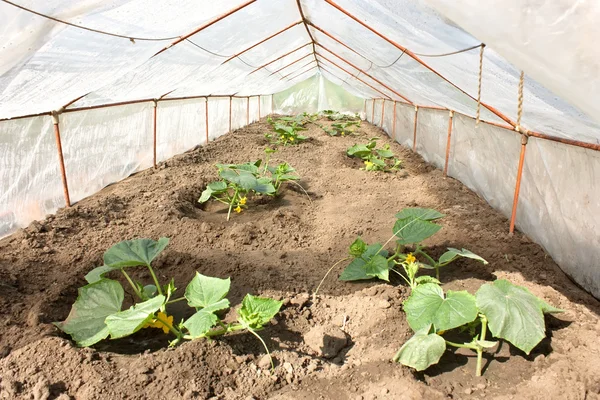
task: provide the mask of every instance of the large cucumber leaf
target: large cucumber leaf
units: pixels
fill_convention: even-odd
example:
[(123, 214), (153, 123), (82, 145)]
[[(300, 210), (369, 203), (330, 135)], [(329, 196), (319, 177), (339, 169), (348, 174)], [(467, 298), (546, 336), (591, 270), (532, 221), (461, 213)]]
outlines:
[(140, 329), (153, 318), (154, 314), (162, 306), (166, 299), (164, 295), (158, 295), (155, 297), (142, 303), (138, 303), (126, 310), (108, 316), (105, 321), (112, 339), (124, 337), (132, 334), (136, 332)]
[(394, 361), (413, 368), (419, 371), (425, 370), (430, 366), (438, 363), (446, 348), (445, 340), (440, 336), (435, 333), (430, 333), (431, 327), (431, 323), (418, 331), (402, 346), (394, 358)]
[(432, 324), (436, 332), (443, 331), (455, 328), (471, 322), (477, 318), (478, 312), (474, 296), (465, 291), (448, 291), (445, 297), (441, 287), (433, 283), (423, 283), (412, 290), (410, 297), (404, 302), (404, 309), (409, 325), (414, 331), (418, 331), (427, 326)]
[(562, 311), (549, 305), (534, 295), (525, 288), (515, 285), (506, 280), (497, 280), (492, 283), (482, 285), (476, 294), (477, 306), (488, 319), (488, 326), (492, 334), (496, 337), (504, 339), (528, 354), (545, 336), (545, 323), (543, 313), (558, 312)]
[(162, 252), (169, 242), (169, 238), (164, 237), (156, 241), (149, 239), (139, 239), (123, 241), (109, 248), (104, 254), (104, 264), (114, 269), (143, 265), (150, 266), (151, 262)]
[(80, 288), (78, 289), (79, 296), (73, 305), (68, 317), (64, 322), (55, 323), (56, 326), (64, 332), (70, 335), (77, 344), (84, 347), (92, 345), (109, 336), (109, 331), (105, 321), (107, 317), (120, 311), (124, 296), (124, 292), (120, 283), (116, 281), (107, 279), (103, 279)]
[(231, 278), (223, 279), (205, 276), (197, 272), (195, 276), (186, 288), (185, 297), (191, 307), (207, 309), (210, 312), (221, 310), (229, 307), (229, 301), (225, 297), (228, 293), (230, 289)]

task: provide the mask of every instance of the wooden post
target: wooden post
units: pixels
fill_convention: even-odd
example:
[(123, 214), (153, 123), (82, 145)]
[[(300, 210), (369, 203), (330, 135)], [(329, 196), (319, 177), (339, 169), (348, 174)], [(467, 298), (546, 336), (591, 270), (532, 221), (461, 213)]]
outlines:
[(61, 177), (63, 185), (63, 189), (66, 206), (69, 207), (71, 206), (68, 184), (64, 162), (60, 132), (59, 121), (59, 117), (60, 111), (52, 111), (52, 119), (54, 128), (55, 138), (56, 143), (57, 147)]
[(419, 107), (417, 106), (415, 106), (414, 128), (413, 143), (413, 151), (417, 152), (416, 151), (416, 147), (417, 129), (418, 113)]
[(395, 141), (397, 141), (396, 132), (396, 111), (397, 103), (398, 102), (394, 101), (393, 106), (393, 120), (392, 133), (392, 137), (393, 137)]
[(155, 170), (157, 167), (157, 101), (155, 98), (153, 101), (153, 166)]
[(209, 120), (208, 101), (208, 97), (206, 97), (205, 113), (205, 117), (206, 121), (205, 120), (206, 134), (206, 144), (208, 144), (209, 140)]
[(451, 137), (453, 122), (453, 118), (454, 112), (450, 110), (449, 115), (448, 131), (447, 136), (447, 143), (445, 159), (445, 163), (443, 173), (444, 177), (448, 176), (447, 175), (448, 170), (449, 158), (451, 142)]
[(526, 146), (528, 142), (528, 136), (521, 133), (521, 149), (516, 181), (513, 203), (513, 205), (510, 223), (509, 233), (513, 234), (514, 232), (516, 217), (518, 201), (520, 190), (524, 162)]

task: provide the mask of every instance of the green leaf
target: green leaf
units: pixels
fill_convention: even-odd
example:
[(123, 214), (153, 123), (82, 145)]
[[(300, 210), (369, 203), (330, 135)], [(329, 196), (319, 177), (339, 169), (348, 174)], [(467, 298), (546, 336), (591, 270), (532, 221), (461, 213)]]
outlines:
[(349, 254), (354, 257), (360, 257), (367, 249), (367, 243), (362, 240), (359, 236), (350, 246), (349, 250)]
[[(200, 308), (206, 308), (223, 300), (228, 293), (230, 288), (230, 278), (223, 279), (205, 276), (197, 272), (195, 276), (190, 282), (187, 287), (184, 295), (191, 307)], [(229, 303), (227, 300), (227, 306), (222, 308), (227, 308)]]
[(403, 345), (395, 356), (394, 360), (404, 365), (415, 369), (419, 371), (425, 370), (430, 366), (438, 363), (446, 348), (446, 342), (442, 337), (434, 333), (429, 333), (432, 325), (427, 325), (418, 331)]
[(242, 301), (242, 306), (238, 312), (240, 322), (251, 329), (260, 329), (266, 324), (278, 313), (282, 303), (281, 301), (277, 301), (273, 299), (257, 297), (247, 294)]
[(258, 193), (265, 194), (271, 194), (276, 193), (276, 190), (270, 178), (260, 178), (257, 182), (256, 186), (252, 189)]
[(419, 285), (427, 283), (433, 283), (431, 284), (441, 285), (441, 282), (437, 279), (434, 277), (428, 275), (424, 275), (416, 278), (415, 279), (415, 283), (417, 283)]
[(368, 246), (365, 251), (361, 256), (354, 259), (345, 269), (340, 276), (339, 280), (348, 281), (368, 279), (372, 279), (373, 276), (367, 275), (365, 266), (370, 259), (376, 254), (387, 257), (389, 253), (385, 250), (381, 250), (382, 246), (379, 242)]
[(218, 321), (218, 317), (212, 312), (202, 309), (194, 314), (187, 320), (182, 324), (188, 331), (190, 336), (194, 339), (204, 336)]
[(379, 254), (374, 256), (364, 265), (365, 273), (370, 277), (377, 277), (382, 280), (389, 281), (389, 267), (387, 259)]
[(442, 227), (429, 221), (420, 219), (415, 217), (409, 217), (397, 220), (393, 228), (393, 233), (401, 239), (396, 242), (403, 245), (421, 242), (438, 232)]
[(97, 267), (95, 268), (87, 274), (85, 276), (86, 281), (91, 284), (99, 281), (103, 279), (105, 274), (116, 269), (106, 265), (102, 265), (104, 266)]
[(78, 297), (73, 305), (68, 317), (64, 322), (55, 323), (56, 326), (64, 332), (70, 335), (79, 346), (90, 346), (107, 337), (109, 333), (105, 320), (107, 317), (120, 311), (124, 296), (124, 292), (122, 287), (118, 281), (104, 279), (79, 288), (78, 293)]
[(417, 218), (426, 221), (433, 221), (441, 218), (446, 216), (433, 209), (420, 208), (414, 207), (416, 208), (406, 208), (397, 213), (395, 217), (398, 219), (404, 219), (410, 217)]
[(162, 306), (166, 299), (164, 295), (159, 295), (151, 299), (134, 305), (127, 310), (116, 313), (108, 316), (105, 321), (112, 339), (124, 337), (132, 334), (136, 332), (140, 329), (153, 318), (154, 314)]
[(104, 263), (108, 266), (117, 269), (128, 267), (143, 265), (149, 266), (154, 258), (156, 258), (169, 243), (169, 238), (164, 237), (156, 241), (149, 239), (140, 239), (123, 241), (109, 248), (104, 254)]
[(488, 319), (488, 327), (494, 336), (508, 341), (528, 354), (545, 336), (545, 324), (543, 312), (551, 309), (557, 310), (547, 304), (524, 288), (513, 284), (506, 280), (497, 280), (492, 283), (482, 285), (476, 294), (477, 305), (481, 311)]
[(213, 194), (218, 194), (222, 193), (226, 191), (228, 187), (227, 183), (223, 181), (216, 181), (208, 184), (206, 189), (202, 192), (201, 196), (197, 202), (203, 203), (209, 200)]
[(465, 291), (448, 291), (445, 297), (441, 287), (432, 283), (425, 283), (416, 287), (404, 304), (404, 308), (408, 324), (415, 332), (433, 323), (436, 332), (453, 329), (477, 319), (478, 312), (474, 296)]
[(368, 156), (372, 153), (371, 149), (366, 146), (367, 145), (358, 144), (351, 147), (347, 150), (347, 155), (360, 158), (364, 158)]
[(386, 158), (390, 158), (394, 157), (394, 153), (390, 150), (384, 149), (377, 149), (376, 152), (380, 157)]
[(440, 265), (445, 265), (451, 262), (457, 258), (462, 257), (474, 259), (483, 263), (484, 265), (489, 263), (484, 259), (478, 255), (466, 249), (459, 250), (454, 248), (448, 248), (448, 251), (446, 252), (440, 257), (439, 262)]
[(157, 288), (155, 285), (151, 284), (147, 285), (142, 288), (142, 295), (149, 299), (150, 298), (154, 296), (157, 292)]

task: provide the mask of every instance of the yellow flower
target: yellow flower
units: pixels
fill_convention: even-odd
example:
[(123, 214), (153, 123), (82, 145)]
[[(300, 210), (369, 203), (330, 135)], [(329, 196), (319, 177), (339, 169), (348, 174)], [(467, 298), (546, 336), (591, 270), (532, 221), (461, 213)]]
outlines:
[(416, 261), (416, 257), (411, 253), (408, 253), (406, 257), (405, 262), (411, 264), (409, 263), (414, 263)]
[(370, 161), (364, 161), (364, 163), (367, 169), (371, 168), (373, 165), (374, 164)]
[(245, 205), (247, 200), (247, 198), (246, 197), (242, 197), (241, 199), (240, 197), (239, 204), (241, 205)]
[[(165, 334), (169, 333), (171, 325), (172, 327), (174, 317), (162, 312), (159, 312), (156, 319), (146, 323), (143, 327), (144, 329), (149, 327), (162, 329)], [(163, 322), (159, 321), (159, 319), (166, 322), (168, 325), (164, 324)]]
[(238, 205), (234, 210), (235, 212), (240, 213), (242, 210), (242, 208)]
[(290, 141), (294, 141), (294, 137), (290, 137), (289, 139)]

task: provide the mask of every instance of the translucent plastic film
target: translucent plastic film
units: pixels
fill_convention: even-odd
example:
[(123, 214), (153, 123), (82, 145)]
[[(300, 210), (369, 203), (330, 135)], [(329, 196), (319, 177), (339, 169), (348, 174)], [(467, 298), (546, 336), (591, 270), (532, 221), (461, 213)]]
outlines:
[(27, 226), (33, 219), (42, 219), (45, 215), (53, 213), (65, 204), (59, 167), (59, 162), (51, 117), (46, 116), (8, 121), (0, 121), (0, 181), (2, 185), (0, 192), (0, 237), (8, 234), (20, 227)]
[(526, 150), (525, 161), (516, 222), (517, 227), (543, 246), (567, 274), (596, 297), (600, 299), (600, 270), (598, 262), (600, 258), (600, 178), (600, 152), (534, 138), (530, 138)]
[[(157, 109), (157, 162), (163, 161), (175, 155), (191, 149), (206, 142), (206, 127), (205, 110), (206, 104), (205, 99), (192, 99), (188, 100), (159, 101)], [(217, 116), (212, 114), (209, 108), (209, 115)]]
[(447, 130), (449, 115), (449, 111), (433, 110), (420, 108), (418, 114), (417, 134), (416, 147), (416, 151), (423, 156), (424, 160), (434, 165), (439, 169), (443, 169), (445, 162), (445, 155), (447, 143)]
[(96, 192), (109, 184), (120, 180), (135, 172), (153, 166), (152, 102), (130, 105), (97, 109), (84, 112), (65, 113), (61, 117), (61, 133), (66, 173), (70, 188), (71, 201), (75, 202)]

